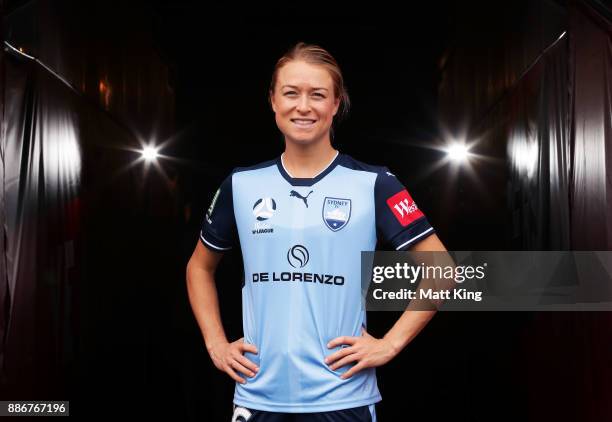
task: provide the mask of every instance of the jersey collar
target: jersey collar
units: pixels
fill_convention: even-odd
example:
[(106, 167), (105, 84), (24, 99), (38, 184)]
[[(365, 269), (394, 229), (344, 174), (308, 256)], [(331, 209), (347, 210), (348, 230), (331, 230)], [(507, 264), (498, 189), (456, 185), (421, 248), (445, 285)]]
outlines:
[(336, 166), (340, 160), (343, 154), (338, 151), (335, 156), (325, 169), (324, 169), (318, 174), (312, 178), (300, 178), (292, 177), (286, 170), (283, 164), (282, 159), (282, 153), (276, 160), (278, 169), (281, 174), (291, 185), (296, 186), (311, 186), (319, 181), (333, 170)]

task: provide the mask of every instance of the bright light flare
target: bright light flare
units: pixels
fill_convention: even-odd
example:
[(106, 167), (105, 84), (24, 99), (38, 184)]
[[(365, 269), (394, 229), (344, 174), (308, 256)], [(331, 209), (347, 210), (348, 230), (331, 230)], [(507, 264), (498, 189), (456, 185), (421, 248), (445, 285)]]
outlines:
[(156, 160), (158, 156), (158, 153), (156, 148), (151, 146), (146, 146), (141, 152), (142, 157), (148, 162), (152, 162)]
[(446, 149), (446, 152), (449, 159), (456, 162), (463, 162), (467, 161), (470, 155), (469, 148), (464, 143), (454, 142), (449, 145)]

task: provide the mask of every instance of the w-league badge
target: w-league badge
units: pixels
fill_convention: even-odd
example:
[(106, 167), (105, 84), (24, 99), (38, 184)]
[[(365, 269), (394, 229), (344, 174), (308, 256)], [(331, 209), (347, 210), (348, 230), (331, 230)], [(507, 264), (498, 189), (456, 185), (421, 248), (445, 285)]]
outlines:
[(326, 226), (331, 230), (335, 232), (346, 226), (350, 218), (351, 210), (351, 200), (341, 198), (325, 197), (323, 205), (322, 214), (323, 220)]

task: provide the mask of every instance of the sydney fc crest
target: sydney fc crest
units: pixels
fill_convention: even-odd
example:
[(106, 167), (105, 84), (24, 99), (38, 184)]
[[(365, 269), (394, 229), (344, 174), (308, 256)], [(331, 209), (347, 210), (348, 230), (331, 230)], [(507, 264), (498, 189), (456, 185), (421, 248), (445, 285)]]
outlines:
[(350, 218), (351, 210), (351, 200), (341, 198), (325, 197), (323, 204), (322, 215), (325, 225), (331, 230), (335, 232), (346, 226)]

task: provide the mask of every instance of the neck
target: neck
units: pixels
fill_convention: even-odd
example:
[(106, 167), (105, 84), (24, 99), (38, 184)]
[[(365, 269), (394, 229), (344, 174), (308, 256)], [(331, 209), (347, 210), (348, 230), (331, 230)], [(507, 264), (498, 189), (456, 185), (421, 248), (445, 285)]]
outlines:
[(285, 170), (289, 173), (291, 177), (298, 178), (313, 178), (327, 167), (333, 160), (338, 151), (332, 147), (330, 142), (322, 142), (306, 145), (301, 145), (285, 141), (285, 150), (281, 157)]

